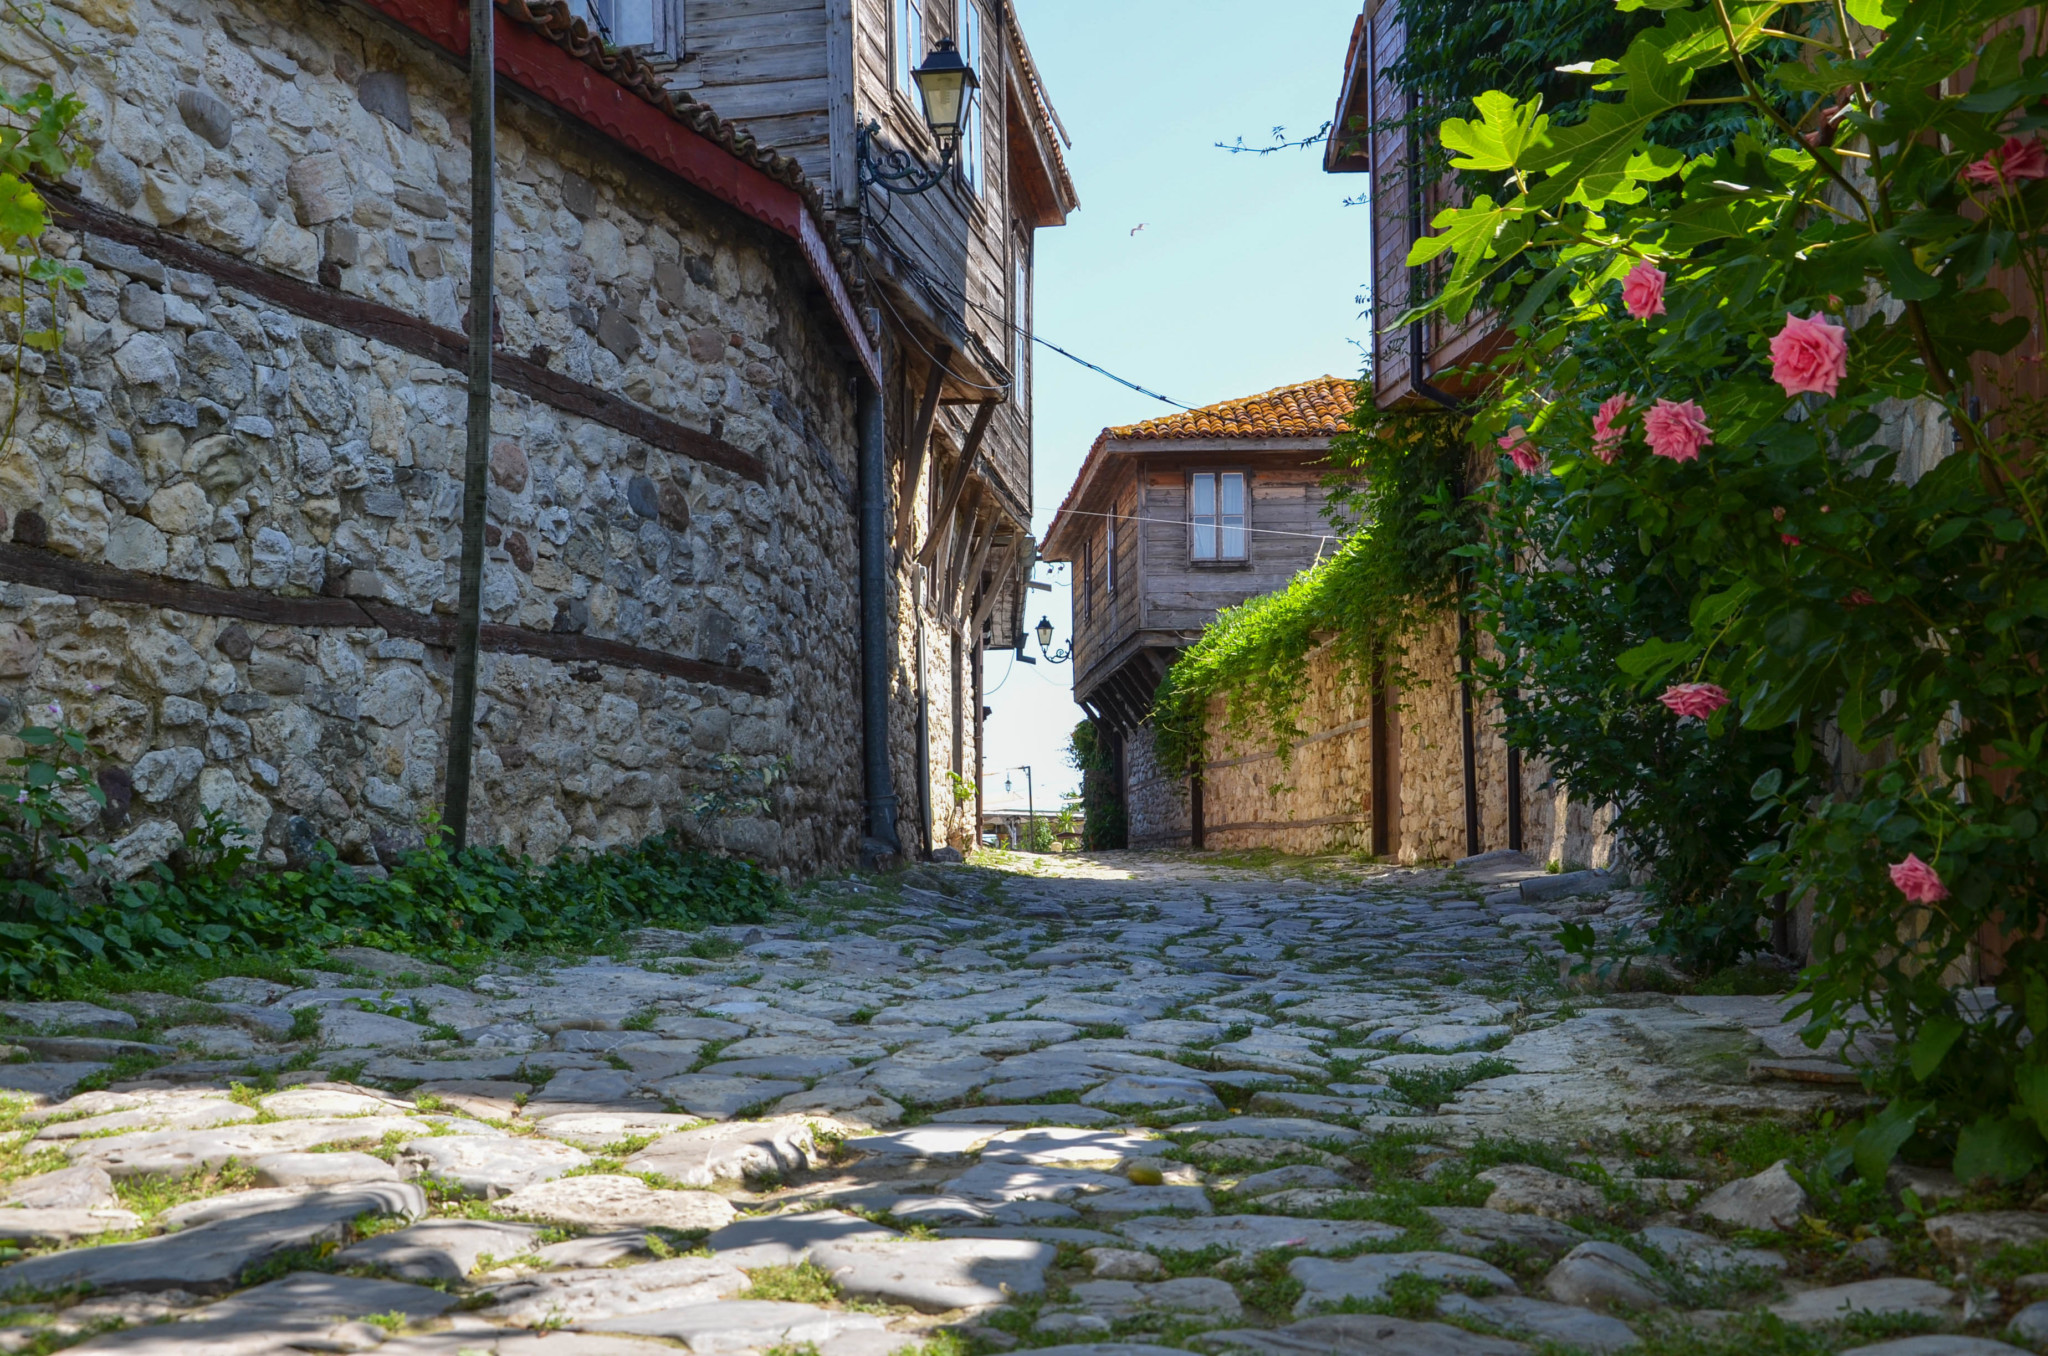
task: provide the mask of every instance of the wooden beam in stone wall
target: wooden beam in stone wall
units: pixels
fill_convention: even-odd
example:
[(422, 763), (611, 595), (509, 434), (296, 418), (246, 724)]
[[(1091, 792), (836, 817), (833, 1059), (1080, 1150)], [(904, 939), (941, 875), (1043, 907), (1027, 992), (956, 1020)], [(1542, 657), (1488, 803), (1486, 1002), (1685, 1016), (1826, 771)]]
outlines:
[[(257, 589), (225, 589), (74, 560), (49, 551), (0, 542), (0, 579), (65, 594), (275, 625), (308, 628), (375, 628), (440, 649), (453, 648), (453, 619), (356, 599), (284, 596)], [(759, 695), (770, 693), (769, 677), (761, 670), (692, 659), (583, 634), (542, 632), (516, 626), (485, 624), (481, 629), (481, 648), (490, 652), (523, 654), (567, 664), (589, 663), (636, 669)]]
[[(133, 249), (150, 260), (210, 277), (216, 284), (248, 293), (312, 321), (395, 347), (455, 371), (466, 371), (467, 340), (464, 336), (388, 306), (268, 270), (84, 201), (52, 192), (49, 198), (54, 215), (61, 224)], [(497, 383), (562, 411), (583, 417), (685, 457), (720, 467), (757, 484), (768, 484), (768, 469), (760, 459), (723, 440), (668, 419), (601, 388), (574, 379), (527, 358), (499, 349), (492, 356)], [(87, 257), (99, 263), (96, 252), (88, 240)]]

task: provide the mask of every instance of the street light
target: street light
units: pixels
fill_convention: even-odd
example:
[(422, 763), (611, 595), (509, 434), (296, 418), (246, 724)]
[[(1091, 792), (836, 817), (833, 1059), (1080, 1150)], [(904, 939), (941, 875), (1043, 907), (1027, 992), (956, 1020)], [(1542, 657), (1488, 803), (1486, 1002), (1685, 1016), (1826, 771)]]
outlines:
[(911, 73), (919, 89), (924, 118), (941, 152), (938, 167), (927, 169), (906, 150), (875, 151), (872, 135), (880, 129), (879, 121), (869, 120), (857, 135), (857, 174), (860, 185), (902, 195), (922, 194), (941, 183), (951, 167), (973, 107), (973, 101), (979, 82), (973, 70), (964, 62), (951, 40), (940, 40), (922, 65)]
[(1067, 662), (1072, 658), (1071, 644), (1054, 654), (1049, 648), (1054, 636), (1054, 628), (1048, 617), (1042, 615), (1041, 620), (1034, 629), (1037, 641), (1041, 652), (1048, 661), (1055, 665)]
[(1027, 784), (1027, 819), (1030, 825), (1030, 840), (1035, 844), (1035, 798), (1032, 779), (1032, 767), (1028, 765), (1018, 765), (1005, 769), (1005, 793), (1013, 792), (1013, 781), (1007, 774), (1012, 771), (1021, 770), (1025, 772)]

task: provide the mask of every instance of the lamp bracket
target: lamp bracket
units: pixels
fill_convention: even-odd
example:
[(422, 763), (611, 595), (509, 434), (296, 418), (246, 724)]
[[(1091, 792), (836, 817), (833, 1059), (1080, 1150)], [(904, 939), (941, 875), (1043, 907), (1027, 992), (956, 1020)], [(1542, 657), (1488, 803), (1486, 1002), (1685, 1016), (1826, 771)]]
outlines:
[(857, 136), (857, 180), (863, 188), (874, 187), (892, 194), (908, 196), (926, 193), (942, 182), (952, 167), (957, 141), (949, 140), (942, 144), (940, 161), (936, 168), (928, 168), (909, 152), (901, 149), (877, 149), (873, 135), (880, 130), (880, 121), (870, 120), (861, 127)]

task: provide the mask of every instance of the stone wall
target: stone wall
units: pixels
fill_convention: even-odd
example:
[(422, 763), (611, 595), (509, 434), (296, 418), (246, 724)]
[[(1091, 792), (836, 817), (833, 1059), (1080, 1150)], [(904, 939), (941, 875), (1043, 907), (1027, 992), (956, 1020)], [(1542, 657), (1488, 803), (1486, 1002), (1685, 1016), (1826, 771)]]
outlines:
[[(1210, 759), (1204, 767), (1203, 817), (1205, 845), (1212, 849), (1272, 848), (1300, 855), (1371, 851), (1373, 814), (1370, 693), (1325, 647), (1309, 659), (1307, 688), (1285, 759), (1266, 728), (1230, 729), (1223, 695), (1210, 705)], [(1448, 613), (1408, 638), (1407, 679), (1391, 692), (1390, 778), (1394, 796), (1389, 836), (1394, 858), (1406, 863), (1454, 859), (1467, 854), (1461, 693), (1456, 619)], [(1538, 760), (1521, 769), (1522, 848), (1540, 860), (1605, 867), (1617, 864), (1617, 847), (1607, 828), (1612, 816), (1572, 802)], [(1475, 708), (1475, 781), (1478, 792), (1480, 852), (1510, 846), (1508, 759), (1495, 702), (1482, 699)]]
[(1191, 842), (1191, 799), (1185, 778), (1165, 776), (1158, 761), (1152, 728), (1146, 724), (1129, 733), (1124, 739), (1125, 800), (1128, 846), (1132, 848), (1187, 847)]
[[(55, 45), (0, 23), (0, 79), (13, 89), (42, 78), (85, 99), (98, 156), (57, 245), (90, 279), (0, 461), (0, 505), (13, 541), (0, 575), (0, 673), (12, 714), (54, 702), (108, 752), (130, 860), (208, 807), (225, 809), (261, 838), (272, 861), (320, 836), (365, 864), (412, 842), (440, 798), (463, 455), (464, 376), (425, 327), (459, 330), (466, 307), (468, 157), (462, 71), (358, 11), (271, 0), (92, 0)], [(474, 836), (538, 855), (628, 841), (678, 822), (787, 869), (849, 862), (856, 853), (860, 793), (852, 367), (791, 243), (550, 113), (501, 99), (497, 315), (511, 366), (494, 412)], [(699, 822), (690, 805), (699, 788), (740, 784), (786, 757), (770, 812)]]

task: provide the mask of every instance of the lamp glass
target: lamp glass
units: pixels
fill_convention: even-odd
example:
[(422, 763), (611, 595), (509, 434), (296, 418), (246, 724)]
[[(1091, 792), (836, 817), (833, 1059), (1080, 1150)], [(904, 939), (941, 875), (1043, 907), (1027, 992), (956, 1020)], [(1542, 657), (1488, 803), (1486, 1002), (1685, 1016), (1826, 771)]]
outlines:
[(1054, 633), (1054, 629), (1048, 618), (1043, 617), (1034, 629), (1038, 642), (1042, 649), (1050, 646)]
[(920, 91), (926, 120), (935, 136), (942, 142), (949, 142), (957, 136), (978, 81), (974, 73), (961, 59), (951, 40), (941, 40), (927, 59), (913, 74)]

